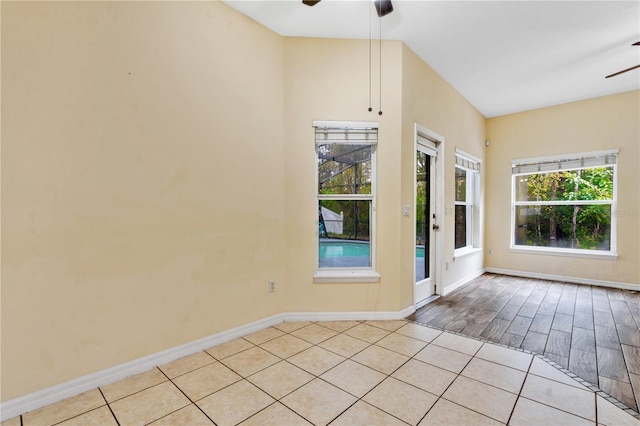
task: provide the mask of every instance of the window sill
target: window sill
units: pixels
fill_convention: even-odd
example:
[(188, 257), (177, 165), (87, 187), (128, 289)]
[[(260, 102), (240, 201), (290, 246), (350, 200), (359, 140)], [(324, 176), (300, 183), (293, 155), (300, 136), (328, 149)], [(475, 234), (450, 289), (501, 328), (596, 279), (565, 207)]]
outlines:
[(379, 273), (372, 269), (364, 269), (360, 270), (348, 269), (323, 270), (325, 269), (316, 271), (313, 278), (315, 283), (354, 283), (377, 282), (379, 281), (381, 277)]
[(455, 261), (475, 254), (477, 253), (481, 253), (482, 252), (482, 248), (470, 247), (463, 247), (465, 248), (456, 249), (454, 252), (453, 260)]
[(550, 249), (539, 247), (511, 247), (510, 251), (514, 253), (532, 254), (556, 256), (561, 256), (581, 258), (587, 258), (609, 260), (615, 260), (619, 257), (617, 253), (609, 252), (599, 252), (586, 250), (566, 249)]

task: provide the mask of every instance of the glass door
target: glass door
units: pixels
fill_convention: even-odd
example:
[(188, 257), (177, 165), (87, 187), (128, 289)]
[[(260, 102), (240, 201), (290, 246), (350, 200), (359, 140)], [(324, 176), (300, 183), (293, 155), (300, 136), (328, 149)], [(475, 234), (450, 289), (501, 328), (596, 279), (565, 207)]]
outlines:
[(435, 254), (434, 233), (437, 228), (435, 220), (435, 162), (437, 153), (435, 146), (425, 145), (419, 143), (416, 152), (415, 211), (415, 281), (414, 302), (418, 303), (435, 294), (434, 266), (435, 262)]

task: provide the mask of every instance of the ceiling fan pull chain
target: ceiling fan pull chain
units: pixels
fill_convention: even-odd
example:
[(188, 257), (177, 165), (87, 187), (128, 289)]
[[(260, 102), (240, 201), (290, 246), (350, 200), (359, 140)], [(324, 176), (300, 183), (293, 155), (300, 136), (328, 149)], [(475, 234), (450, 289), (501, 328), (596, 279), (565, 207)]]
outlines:
[(372, 77), (372, 58), (371, 60), (372, 52), (372, 37), (371, 14), (371, 7), (369, 7), (369, 104), (368, 111), (370, 112), (373, 110), (371, 104), (372, 104), (371, 99), (372, 85), (372, 81), (371, 75)]
[(382, 97), (382, 17), (379, 17), (379, 106), (380, 106), (378, 114), (380, 116), (383, 114), (381, 105)]

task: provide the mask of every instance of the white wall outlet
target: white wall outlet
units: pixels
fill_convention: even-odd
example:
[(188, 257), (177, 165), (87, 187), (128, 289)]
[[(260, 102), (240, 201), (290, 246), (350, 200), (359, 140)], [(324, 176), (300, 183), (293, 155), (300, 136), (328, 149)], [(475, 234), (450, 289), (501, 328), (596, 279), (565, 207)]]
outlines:
[(409, 216), (410, 214), (410, 205), (408, 204), (404, 204), (403, 207), (403, 215), (405, 216)]
[(269, 280), (268, 289), (269, 292), (272, 293), (276, 291), (276, 290), (275, 286), (276, 282), (275, 280)]

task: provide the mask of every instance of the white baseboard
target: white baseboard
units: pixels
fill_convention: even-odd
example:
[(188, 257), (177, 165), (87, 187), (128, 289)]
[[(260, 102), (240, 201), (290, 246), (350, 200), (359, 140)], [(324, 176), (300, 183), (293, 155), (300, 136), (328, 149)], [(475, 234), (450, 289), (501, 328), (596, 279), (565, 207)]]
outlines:
[(491, 273), (521, 277), (573, 283), (623, 289), (636, 291), (640, 290), (640, 284), (608, 281), (558, 275), (520, 271), (497, 268), (485, 268), (486, 272)]
[(480, 276), (487, 271), (483, 268), (451, 284), (444, 288), (441, 294), (443, 296), (447, 295), (466, 284), (470, 281)]
[(412, 305), (402, 310), (394, 312), (312, 312), (282, 313), (231, 329), (223, 331), (207, 337), (97, 372), (7, 401), (0, 403), (0, 421), (6, 420), (96, 388), (101, 387), (133, 375), (141, 373), (150, 369), (240, 337), (244, 336), (285, 321), (323, 321), (346, 320), (387, 320), (402, 319), (414, 313), (416, 307)]

